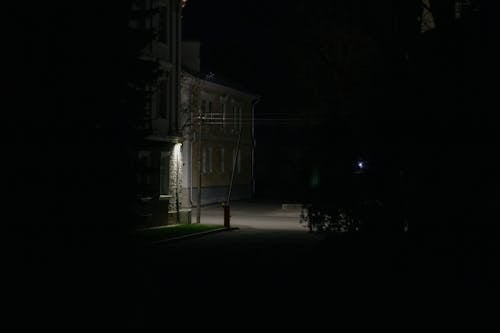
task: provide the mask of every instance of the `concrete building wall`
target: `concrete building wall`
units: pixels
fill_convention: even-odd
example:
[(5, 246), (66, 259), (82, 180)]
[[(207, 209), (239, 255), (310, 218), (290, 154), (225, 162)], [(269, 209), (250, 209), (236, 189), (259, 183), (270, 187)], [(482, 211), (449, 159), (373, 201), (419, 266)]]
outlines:
[(142, 196), (149, 198), (142, 210), (146, 212), (143, 222), (144, 226), (154, 226), (190, 222), (190, 212), (187, 208), (182, 184), (184, 167), (181, 143), (182, 139), (179, 129), (180, 102), (181, 42), (181, 16), (183, 2), (178, 0), (146, 0), (145, 4), (147, 9), (158, 9), (158, 12), (144, 22), (147, 27), (151, 27), (157, 32), (158, 36), (156, 40), (144, 50), (143, 58), (158, 60), (162, 74), (157, 84), (152, 87), (153, 95), (151, 101), (151, 125), (152, 133), (142, 142), (139, 154), (150, 154), (151, 158), (150, 165), (145, 171), (144, 179), (148, 179), (150, 183), (143, 192)]
[[(184, 192), (188, 192), (188, 200), (191, 205), (196, 205), (200, 172), (200, 159), (201, 163), (202, 204), (216, 203), (226, 200), (234, 166), (235, 172), (231, 199), (235, 200), (252, 197), (252, 177), (253, 135), (252, 131), (253, 111), (253, 102), (258, 96), (245, 93), (232, 88), (184, 73), (182, 86), (183, 116), (183, 121), (192, 125), (185, 128), (184, 135), (183, 155), (185, 159), (185, 170), (190, 170), (184, 174), (183, 184)], [(239, 157), (235, 158), (240, 130), (242, 130)], [(202, 109), (201, 151), (200, 146), (199, 118)]]
[[(210, 187), (202, 187), (201, 205), (206, 205), (222, 203), (226, 201), (228, 193), (228, 186), (214, 186)], [(231, 197), (231, 201), (246, 200), (251, 198), (251, 186), (247, 184), (242, 185), (235, 185), (232, 190)], [(194, 187), (193, 191), (194, 197), (197, 198), (198, 193), (198, 189)]]
[[(234, 165), (234, 160), (237, 137), (235, 141), (217, 140), (211, 137), (211, 140), (203, 140), (202, 145), (202, 186), (224, 186), (229, 184)], [(236, 162), (234, 184), (247, 184), (251, 182), (251, 154), (252, 146), (245, 144), (240, 147), (239, 158)], [(199, 144), (196, 140), (193, 145), (193, 174), (198, 175), (199, 169), (198, 165), (199, 153)], [(193, 186), (198, 187), (198, 177), (194, 177), (193, 182)], [(212, 164), (210, 167), (210, 154), (212, 154)], [(203, 160), (205, 163), (205, 167), (203, 167)]]

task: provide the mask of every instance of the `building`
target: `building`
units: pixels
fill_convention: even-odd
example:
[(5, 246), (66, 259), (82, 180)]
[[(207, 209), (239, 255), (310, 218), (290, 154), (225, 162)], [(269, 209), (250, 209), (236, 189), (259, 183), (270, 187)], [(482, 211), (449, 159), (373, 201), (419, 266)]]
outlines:
[(182, 209), (182, 186), (180, 186), (182, 177), (182, 138), (179, 125), (180, 97), (181, 45), (181, 15), (185, 0), (144, 0), (141, 4), (146, 11), (151, 10), (151, 14), (132, 23), (151, 30), (155, 33), (155, 40), (146, 47), (143, 54), (144, 59), (155, 60), (159, 66), (161, 75), (157, 83), (149, 88), (151, 96), (144, 128), (146, 134), (141, 140), (137, 154), (138, 212), (142, 217), (140, 224), (146, 227), (190, 222), (190, 211)]
[(200, 51), (200, 42), (184, 42), (183, 47), (183, 68), (181, 85), (182, 107), (181, 119), (183, 131), (184, 145), (183, 153), (184, 171), (182, 182), (182, 190), (186, 193), (184, 205), (192, 207), (197, 205), (199, 191), (201, 183), (201, 205), (226, 202), (231, 184), (231, 200), (247, 199), (252, 197), (254, 188), (254, 151), (255, 147), (254, 128), (254, 108), (259, 99), (258, 96), (221, 80), (213, 74), (201, 74), (199, 57)]

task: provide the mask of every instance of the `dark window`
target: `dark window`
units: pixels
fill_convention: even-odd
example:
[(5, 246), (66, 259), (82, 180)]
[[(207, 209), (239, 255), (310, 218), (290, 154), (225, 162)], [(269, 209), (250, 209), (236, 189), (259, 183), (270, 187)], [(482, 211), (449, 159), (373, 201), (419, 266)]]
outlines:
[(207, 163), (207, 149), (205, 148), (203, 148), (202, 155), (202, 173), (205, 174), (207, 173), (207, 167), (206, 169)]
[(206, 101), (204, 100), (202, 100), (201, 107), (201, 116), (204, 117), (206, 116)]
[(169, 156), (166, 152), (162, 152), (161, 154), (160, 163), (160, 195), (169, 195)]
[(137, 166), (137, 180), (138, 190), (139, 194), (143, 195), (147, 195), (151, 194), (151, 151), (140, 151), (138, 155)]
[(209, 147), (208, 150), (208, 171), (211, 175), (213, 172), (213, 151), (212, 147)]

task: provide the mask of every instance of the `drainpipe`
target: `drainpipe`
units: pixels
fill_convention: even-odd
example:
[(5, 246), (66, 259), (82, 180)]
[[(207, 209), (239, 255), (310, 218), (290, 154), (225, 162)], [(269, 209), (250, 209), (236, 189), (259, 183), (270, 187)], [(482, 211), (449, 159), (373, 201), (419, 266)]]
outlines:
[(188, 135), (190, 141), (189, 162), (185, 164), (190, 166), (189, 167), (189, 180), (190, 194), (189, 198), (190, 202), (190, 206), (192, 209), (193, 205), (193, 157), (194, 137), (192, 133), (193, 119), (193, 110), (191, 106), (189, 107), (190, 111), (190, 125), (190, 129), (187, 135)]
[(189, 195), (190, 207), (193, 207), (193, 169), (192, 165), (193, 161), (193, 142), (191, 137), (190, 139), (189, 158), (189, 162), (185, 164), (188, 165), (189, 165)]

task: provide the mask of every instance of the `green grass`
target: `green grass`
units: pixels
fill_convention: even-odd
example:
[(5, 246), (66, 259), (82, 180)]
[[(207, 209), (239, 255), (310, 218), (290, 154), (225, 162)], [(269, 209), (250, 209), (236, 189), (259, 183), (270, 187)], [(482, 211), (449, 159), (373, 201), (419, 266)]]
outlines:
[(185, 224), (181, 225), (166, 226), (159, 228), (143, 230), (138, 231), (138, 236), (140, 240), (147, 241), (158, 241), (184, 236), (186, 235), (199, 233), (223, 228), (223, 226), (219, 225), (193, 224)]

